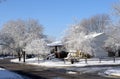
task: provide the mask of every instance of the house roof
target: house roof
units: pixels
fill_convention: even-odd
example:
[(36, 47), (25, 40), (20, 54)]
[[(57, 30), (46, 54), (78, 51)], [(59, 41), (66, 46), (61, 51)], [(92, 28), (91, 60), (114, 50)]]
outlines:
[[(84, 38), (87, 40), (92, 39), (90, 38), (95, 38), (99, 36), (105, 34), (103, 33), (92, 33), (90, 34), (85, 36)], [(67, 43), (72, 42), (77, 40), (75, 39), (76, 40), (71, 40), (64, 43)]]
[(94, 38), (103, 34), (105, 33), (92, 33), (90, 34), (85, 36), (85, 38)]
[(62, 46), (63, 45), (61, 41), (57, 41), (47, 44), (47, 46)]

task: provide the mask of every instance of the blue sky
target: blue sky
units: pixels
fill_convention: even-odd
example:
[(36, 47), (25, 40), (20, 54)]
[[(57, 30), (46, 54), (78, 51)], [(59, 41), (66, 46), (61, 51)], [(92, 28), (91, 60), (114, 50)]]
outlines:
[(45, 34), (55, 37), (59, 38), (62, 36), (62, 32), (71, 24), (75, 22), (74, 21), (75, 19), (80, 20), (86, 18), (88, 18), (94, 15), (104, 13), (112, 13), (111, 11), (111, 7), (112, 3), (117, 1), (119, 0), (6, 0), (6, 2), (1, 3), (0, 6), (0, 26), (6, 22), (10, 20), (23, 19), (27, 19), (31, 18), (36, 19), (44, 26), (45, 30), (44, 29)]

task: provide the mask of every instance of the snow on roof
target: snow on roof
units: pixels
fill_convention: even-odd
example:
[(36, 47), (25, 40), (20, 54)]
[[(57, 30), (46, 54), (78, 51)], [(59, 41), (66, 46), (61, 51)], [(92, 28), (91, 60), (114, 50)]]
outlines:
[[(90, 34), (85, 36), (84, 38), (86, 38), (86, 40), (92, 38), (94, 38), (103, 34), (105, 33), (92, 33)], [(76, 41), (76, 38), (75, 40), (71, 40), (64, 43), (70, 43), (68, 42)]]
[(63, 45), (61, 41), (57, 41), (53, 42), (49, 44), (46, 45), (48, 46), (62, 46)]
[(85, 38), (94, 38), (98, 36), (104, 34), (102, 33), (92, 33), (90, 34), (85, 36)]
[[(94, 38), (103, 34), (105, 33), (92, 33), (90, 34), (85, 36), (86, 39), (93, 38)], [(53, 42), (49, 44), (46, 45), (48, 46), (62, 46), (63, 45), (61, 41), (57, 41)], [(69, 41), (65, 42), (68, 43), (72, 41), (76, 41), (74, 40)]]

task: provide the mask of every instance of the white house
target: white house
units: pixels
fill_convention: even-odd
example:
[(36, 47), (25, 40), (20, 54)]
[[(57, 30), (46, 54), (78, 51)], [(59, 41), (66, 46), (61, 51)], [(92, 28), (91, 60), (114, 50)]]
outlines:
[(89, 36), (89, 37), (93, 39), (93, 41), (95, 44), (93, 53), (94, 57), (104, 57), (108, 56), (108, 52), (106, 51), (104, 46), (105, 42), (106, 38), (107, 40), (107, 35), (104, 33), (95, 33), (87, 36)]
[[(88, 40), (92, 39), (92, 42), (96, 43), (95, 44), (93, 47), (94, 51), (92, 53), (93, 56), (96, 57), (107, 57), (108, 56), (108, 52), (106, 51), (104, 47), (105, 41), (107, 39), (107, 35), (104, 34), (106, 33), (92, 33), (90, 34), (85, 36), (86, 40)], [(63, 46), (64, 46), (61, 41), (57, 41), (49, 44), (46, 44), (53, 49), (54, 47), (55, 51), (59, 52), (60, 51), (61, 51)], [(67, 43), (69, 43), (68, 41)], [(72, 50), (72, 49), (71, 48), (71, 50)], [(86, 50), (87, 50), (87, 49), (86, 48)], [(68, 50), (68, 52), (69, 52), (69, 51)]]
[[(107, 35), (104, 34), (106, 33), (91, 33), (91, 34), (84, 36), (85, 40), (92, 40), (93, 44), (94, 43), (92, 47), (93, 51), (88, 54), (92, 55), (94, 57), (104, 57), (108, 56), (108, 52), (106, 51), (104, 46), (105, 42), (106, 38), (107, 40)], [(67, 43), (72, 43), (70, 42), (72, 41), (73, 42), (77, 40), (71, 40), (71, 41), (67, 41), (66, 43), (66, 47), (67, 47)], [(74, 49), (74, 45), (72, 45), (73, 47)], [(67, 51), (69, 51), (68, 49)], [(72, 50), (72, 49), (71, 48), (71, 50)], [(87, 49), (86, 48), (86, 50), (87, 50)]]

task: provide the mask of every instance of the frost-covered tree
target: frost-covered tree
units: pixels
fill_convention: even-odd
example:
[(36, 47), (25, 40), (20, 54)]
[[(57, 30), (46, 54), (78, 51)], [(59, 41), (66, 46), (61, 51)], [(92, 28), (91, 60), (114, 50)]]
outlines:
[(34, 39), (36, 40), (32, 40), (32, 42), (28, 44), (27, 45), (25, 48), (26, 52), (32, 54), (36, 54), (38, 57), (38, 61), (40, 57), (43, 58), (49, 53), (49, 51), (46, 40), (44, 39)]
[(96, 15), (90, 18), (81, 20), (79, 23), (74, 23), (76, 24), (71, 25), (65, 33), (65, 35), (63, 39), (63, 42), (67, 45), (64, 45), (68, 47), (65, 47), (69, 50), (79, 50), (85, 53), (89, 53), (91, 56), (93, 52), (95, 48), (94, 49), (95, 45), (93, 41), (92, 40), (94, 39), (84, 37), (87, 36), (92, 33), (100, 33), (105, 31), (106, 27), (109, 23), (110, 18), (109, 17), (109, 16), (105, 14), (100, 14), (102, 15)]
[(2, 53), (5, 53), (3, 52), (4, 50), (9, 52), (6, 53), (8, 53), (12, 52), (13, 54), (14, 50), (14, 42), (15, 44), (14, 40), (9, 34), (5, 33), (0, 33), (0, 42)]
[(76, 33), (80, 32), (84, 32), (84, 33), (88, 34), (92, 32), (98, 32), (96, 33), (103, 32), (104, 32), (106, 28), (107, 25), (108, 27), (110, 20), (109, 15), (105, 14), (99, 14), (94, 16), (93, 16), (87, 19), (83, 19), (78, 23), (76, 23), (72, 25), (71, 26), (69, 30), (70, 31), (72, 31)]
[(28, 42), (32, 42), (30, 41), (37, 38), (41, 38), (44, 37), (43, 33), (43, 29), (42, 25), (37, 22), (39, 21), (32, 19), (30, 19), (26, 21), (22, 20), (10, 21), (3, 25), (2, 33), (7, 33), (11, 35), (14, 39), (16, 43), (16, 45), (20, 45), (18, 44), (23, 42), (20, 41), (23, 41), (27, 43)]
[[(76, 50), (77, 51), (78, 50), (85, 53), (92, 55), (92, 48), (91, 47), (92, 43), (90, 42), (93, 40), (89, 39), (89, 40), (86, 38), (85, 37), (86, 34), (84, 32), (80, 32), (76, 33), (75, 29), (77, 28), (72, 28), (74, 27), (70, 28), (70, 32), (69, 30), (67, 34), (69, 35), (65, 37), (64, 40), (64, 44), (68, 52), (71, 50)], [(87, 50), (86, 51), (86, 49), (87, 49)]]
[(112, 7), (113, 13), (118, 16), (114, 18), (116, 19), (112, 21), (114, 22), (111, 22), (109, 26), (108, 26), (106, 30), (106, 34), (108, 37), (108, 38), (105, 42), (105, 46), (107, 51), (113, 53), (114, 53), (114, 56), (118, 51), (119, 49), (120, 51), (120, 39), (119, 41), (120, 37), (119, 35), (120, 33), (120, 19), (119, 21), (120, 15), (120, 1), (119, 1), (115, 3), (114, 3)]
[(106, 33), (108, 37), (108, 38), (105, 42), (105, 47), (107, 47), (107, 51), (109, 51), (115, 53), (120, 49), (120, 35), (119, 37), (120, 31), (120, 27), (118, 26), (111, 26), (113, 27), (109, 27), (109, 31), (106, 32)]
[(108, 15), (106, 14), (102, 14), (100, 15), (96, 15), (90, 18), (81, 20), (81, 21), (72, 25), (67, 29), (65, 33), (64, 40), (66, 40), (72, 38), (74, 36), (78, 35), (80, 33), (84, 33), (86, 35), (93, 32), (98, 32), (96, 33), (104, 32), (106, 30), (106, 26), (108, 26), (110, 21), (110, 19)]
[(5, 33), (0, 33), (0, 43), (1, 45), (5, 45), (10, 47), (11, 45), (15, 43), (14, 40), (9, 34)]
[(114, 13), (119, 16), (120, 16), (120, 1), (116, 1), (118, 2), (114, 3), (112, 7), (113, 7), (113, 13)]
[(90, 31), (91, 32), (95, 32), (99, 33), (100, 32), (104, 32), (105, 31), (107, 26), (109, 25), (110, 19), (109, 15), (105, 14), (100, 14), (96, 15), (90, 18), (89, 20), (90, 28), (89, 27)]
[(29, 19), (29, 20), (24, 21), (26, 20), (14, 20), (16, 21), (13, 20), (8, 22), (4, 24), (2, 30), (1, 31), (2, 33), (6, 33), (10, 35), (13, 39), (15, 41), (14, 45), (14, 49), (16, 49), (16, 52), (18, 53), (19, 59), (21, 54), (19, 53), (23, 52), (23, 50), (28, 43), (31, 43), (31, 41), (37, 38), (40, 38), (41, 39), (45, 37), (45, 35), (43, 33), (43, 28), (41, 24), (40, 25), (38, 21), (33, 19)]
[[(93, 50), (94, 43), (92, 38), (86, 37), (86, 34), (84, 33), (81, 33), (77, 34), (73, 36), (66, 40), (68, 41), (64, 42), (64, 44), (68, 52), (71, 50), (79, 51), (83, 53), (88, 54), (92, 56), (93, 56), (93, 54), (94, 48)], [(86, 49), (87, 49), (87, 50), (86, 51)]]

